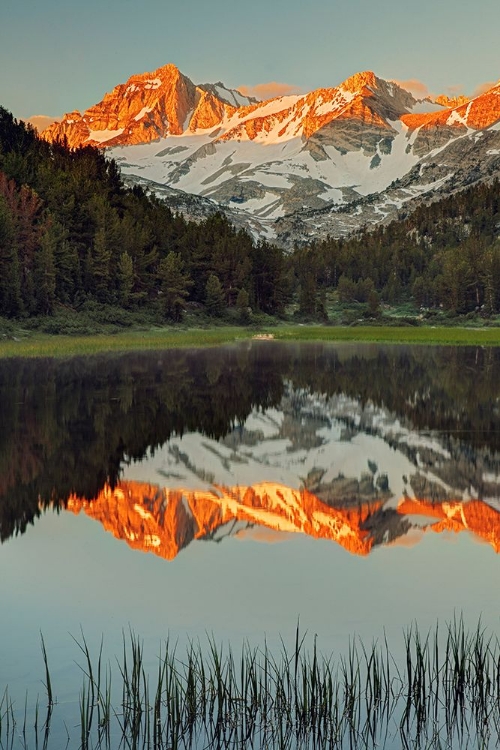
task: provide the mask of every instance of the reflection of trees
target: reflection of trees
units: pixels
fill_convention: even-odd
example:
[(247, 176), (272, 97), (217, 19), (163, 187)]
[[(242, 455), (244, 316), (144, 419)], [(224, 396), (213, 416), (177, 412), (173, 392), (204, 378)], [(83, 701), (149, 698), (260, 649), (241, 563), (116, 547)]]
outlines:
[(339, 393), (389, 409), (398, 418), (409, 422), (416, 428), (438, 429), (457, 436), (470, 452), (478, 448), (500, 451), (500, 417), (498, 409), (500, 364), (500, 351), (494, 349), (419, 347), (334, 346), (322, 344), (288, 345), (266, 343), (198, 351), (174, 351), (72, 359), (65, 361), (9, 360), (0, 363), (0, 539), (24, 529), (39, 513), (39, 504), (64, 502), (71, 493), (86, 498), (95, 497), (106, 482), (116, 483), (123, 460), (140, 458), (164, 443), (171, 435), (196, 430), (215, 438), (224, 436), (234, 425), (244, 421), (252, 409), (279, 405), (285, 379), (296, 387), (329, 394)]
[(310, 387), (316, 391), (328, 394), (344, 393), (365, 403), (370, 402), (394, 412), (395, 416), (408, 422), (416, 429), (433, 429), (452, 434), (472, 446), (500, 450), (500, 350), (496, 348), (450, 347), (399, 347), (359, 346), (333, 349), (325, 345), (317, 345), (310, 357), (305, 356), (293, 367), (291, 377), (295, 387)]
[(70, 360), (64, 362), (19, 360), (2, 362), (0, 369), (0, 537), (4, 540), (17, 531), (24, 531), (26, 526), (39, 512), (39, 503), (64, 501), (72, 492), (86, 498), (94, 497), (107, 481), (115, 484), (123, 460), (141, 458), (149, 448), (153, 450), (174, 434), (182, 435), (186, 431), (197, 430), (216, 438), (226, 434), (233, 424), (245, 419), (255, 405), (265, 407), (279, 403), (283, 389), (282, 380), (271, 359), (258, 358), (255, 350), (249, 350), (243, 359), (230, 348), (197, 352), (182, 351)]

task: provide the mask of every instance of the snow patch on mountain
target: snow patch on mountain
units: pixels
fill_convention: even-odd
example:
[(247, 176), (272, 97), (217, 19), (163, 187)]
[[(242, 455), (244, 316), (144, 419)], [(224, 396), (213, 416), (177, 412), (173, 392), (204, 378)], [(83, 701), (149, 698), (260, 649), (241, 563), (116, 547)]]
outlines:
[(123, 128), (113, 130), (109, 129), (101, 130), (90, 130), (87, 140), (98, 143), (103, 144), (112, 139), (120, 135), (124, 132)]

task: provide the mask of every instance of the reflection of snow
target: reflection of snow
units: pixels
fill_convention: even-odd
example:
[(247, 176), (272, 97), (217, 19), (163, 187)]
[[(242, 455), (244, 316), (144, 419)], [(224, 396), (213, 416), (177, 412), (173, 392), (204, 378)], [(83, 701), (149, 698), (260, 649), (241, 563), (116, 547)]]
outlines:
[[(448, 444), (444, 445), (437, 434), (427, 432), (419, 433), (403, 424), (385, 409), (339, 394), (328, 397), (294, 389), (289, 383), (280, 407), (262, 411), (256, 409), (224, 439), (216, 441), (194, 432), (173, 438), (142, 461), (126, 466), (123, 472), (123, 478), (152, 482), (171, 489), (180, 488), (218, 492), (217, 486), (253, 486), (259, 483), (276, 483), (294, 490), (307, 486), (313, 493), (320, 487), (331, 486), (330, 496), (340, 500), (344, 488), (351, 501), (357, 494), (365, 501), (375, 497), (383, 486), (385, 509), (396, 509), (402, 497), (424, 496), (467, 500), (478, 496), (471, 483), (466, 484)], [(491, 483), (487, 494), (492, 495), (491, 484), (498, 485), (497, 474), (484, 473), (483, 481)], [(498, 504), (494, 499), (488, 501), (493, 508)], [(456, 476), (458, 489), (452, 485)]]
[(283, 413), (275, 409), (269, 409), (264, 412), (255, 410), (246, 419), (244, 427), (250, 431), (261, 431), (266, 438), (272, 437), (278, 434), (283, 420)]
[(290, 392), (289, 399), (298, 414), (292, 416), (287, 398), (283, 401), (282, 409), (254, 410), (243, 424), (233, 432), (231, 440), (216, 441), (196, 433), (175, 437), (151, 456), (124, 469), (123, 478), (154, 482), (172, 488), (212, 489), (213, 485), (250, 486), (260, 482), (273, 482), (295, 489), (300, 488), (309, 474), (320, 472), (322, 483), (328, 483), (340, 476), (359, 479), (369, 471), (374, 471), (374, 480), (383, 473), (387, 475), (389, 489), (394, 499), (393, 507), (403, 494), (413, 495), (407, 481), (416, 471), (416, 465), (397, 446), (397, 440), (409, 447), (423, 446), (445, 458), (449, 455), (440, 445), (437, 439), (410, 433), (388, 414), (369, 405), (364, 410), (358, 402), (341, 395), (326, 399), (322, 396)]
[(403, 442), (412, 447), (419, 447), (424, 448), (441, 455), (448, 459), (452, 458), (450, 452), (440, 445), (437, 439), (414, 433), (407, 432), (406, 434), (399, 437), (399, 441)]

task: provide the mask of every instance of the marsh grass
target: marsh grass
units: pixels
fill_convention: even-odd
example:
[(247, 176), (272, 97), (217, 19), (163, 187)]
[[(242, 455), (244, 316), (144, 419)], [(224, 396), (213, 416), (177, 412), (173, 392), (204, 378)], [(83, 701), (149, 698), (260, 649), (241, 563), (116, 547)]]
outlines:
[[(146, 667), (142, 642), (132, 631), (123, 636), (123, 652), (117, 662), (118, 678), (115, 691), (111, 690), (111, 666), (103, 664), (103, 644), (93, 658), (82, 633), (76, 643), (84, 663), (79, 665), (84, 679), (79, 699), (79, 747), (85, 750), (92, 748), (256, 748), (367, 748), (380, 747), (425, 748), (498, 747), (500, 724), (500, 645), (497, 638), (487, 633), (480, 623), (473, 632), (467, 630), (460, 616), (448, 625), (422, 634), (415, 625), (403, 632), (403, 659), (395, 660), (386, 639), (367, 646), (355, 638), (345, 654), (335, 658), (318, 650), (315, 638), (311, 649), (298, 628), (291, 649), (282, 641), (277, 654), (271, 652), (266, 643), (256, 648), (245, 642), (238, 656), (209, 637), (205, 644), (191, 642), (180, 657), (168, 640), (163, 646), (152, 674)], [(0, 701), (0, 747), (30, 746), (27, 697), (18, 717), (7, 688)], [(35, 747), (50, 748), (50, 725), (58, 703), (54, 701), (46, 651), (42, 638), (47, 702), (47, 716), (39, 743), (38, 715), (35, 719)]]
[(281, 324), (263, 328), (223, 326), (214, 328), (187, 329), (179, 328), (154, 328), (146, 330), (129, 330), (113, 334), (106, 333), (82, 336), (52, 335), (22, 330), (12, 335), (0, 337), (0, 358), (25, 357), (31, 358), (85, 356), (108, 352), (148, 351), (190, 347), (194, 348), (215, 346), (248, 340), (259, 335), (281, 341), (302, 342), (353, 342), (496, 346), (500, 346), (500, 326), (479, 328), (441, 327), (355, 326), (290, 325)]
[(18, 336), (13, 339), (4, 339), (0, 341), (0, 358), (23, 357), (57, 357), (86, 356), (105, 352), (152, 351), (176, 348), (201, 347), (215, 346), (249, 338), (254, 334), (251, 330), (242, 328), (221, 328), (212, 329), (186, 330), (169, 328), (144, 331), (126, 331), (122, 333), (81, 336), (46, 335), (42, 334)]
[(416, 327), (374, 325), (372, 326), (284, 326), (273, 329), (274, 338), (279, 340), (300, 341), (396, 343), (455, 345), (469, 345), (496, 346), (500, 345), (500, 327), (485, 327), (481, 328), (420, 326)]

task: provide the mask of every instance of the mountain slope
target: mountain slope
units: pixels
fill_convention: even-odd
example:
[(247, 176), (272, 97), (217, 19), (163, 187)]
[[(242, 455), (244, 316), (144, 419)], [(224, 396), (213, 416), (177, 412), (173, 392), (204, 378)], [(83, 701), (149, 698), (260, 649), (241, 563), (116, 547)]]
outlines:
[(239, 225), (248, 222), (255, 234), (264, 234), (285, 244), (328, 235), (343, 236), (361, 227), (393, 218), (401, 207), (441, 191), (445, 194), (500, 174), (500, 84), (470, 101), (441, 99), (447, 106), (419, 101), (397, 84), (380, 79), (371, 72), (358, 73), (336, 87), (316, 90), (305, 95), (280, 97), (263, 102), (251, 101), (220, 83), (196, 86), (172, 64), (152, 72), (132, 77), (83, 114), (72, 112), (42, 134), (48, 140), (66, 137), (71, 147), (88, 143), (110, 148), (125, 177), (158, 192), (176, 190), (182, 204), (185, 193), (207, 199), (231, 214)]

